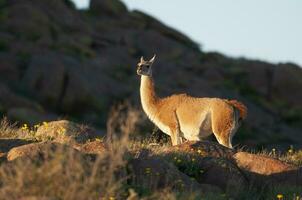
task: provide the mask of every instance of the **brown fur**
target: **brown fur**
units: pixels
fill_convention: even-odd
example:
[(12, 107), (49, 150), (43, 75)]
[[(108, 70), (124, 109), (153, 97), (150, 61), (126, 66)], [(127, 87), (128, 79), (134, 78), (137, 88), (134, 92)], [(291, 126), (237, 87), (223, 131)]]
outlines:
[(227, 103), (233, 106), (238, 109), (240, 113), (240, 117), (241, 119), (245, 119), (247, 116), (247, 112), (248, 110), (246, 106), (242, 103), (236, 100), (225, 100)]
[(151, 65), (149, 68), (143, 66), (144, 64), (139, 63), (137, 72), (141, 77), (140, 93), (142, 106), (149, 119), (159, 127), (166, 134), (170, 135), (173, 146), (182, 143), (182, 138), (189, 140), (199, 140), (213, 133), (221, 145), (232, 148), (231, 140), (239, 125), (239, 120), (240, 118), (244, 119), (247, 114), (247, 108), (241, 103), (235, 100), (227, 100), (216, 98), (197, 98), (189, 96), (185, 94), (174, 95), (164, 98), (158, 98), (154, 90), (154, 83), (152, 77)]

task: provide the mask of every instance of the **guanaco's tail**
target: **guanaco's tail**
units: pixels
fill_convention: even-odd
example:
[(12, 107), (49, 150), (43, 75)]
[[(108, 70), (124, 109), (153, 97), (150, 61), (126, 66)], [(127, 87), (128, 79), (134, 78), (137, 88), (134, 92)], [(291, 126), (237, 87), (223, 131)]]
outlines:
[(233, 106), (239, 110), (240, 116), (241, 119), (245, 119), (247, 116), (247, 112), (248, 110), (246, 106), (242, 103), (236, 100), (225, 100), (227, 103)]

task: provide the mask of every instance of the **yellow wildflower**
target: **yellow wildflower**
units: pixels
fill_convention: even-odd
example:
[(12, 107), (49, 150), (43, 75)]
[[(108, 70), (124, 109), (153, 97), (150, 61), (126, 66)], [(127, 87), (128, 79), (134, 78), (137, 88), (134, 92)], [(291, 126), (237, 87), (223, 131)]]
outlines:
[(178, 158), (177, 163), (181, 163), (182, 162), (180, 158), (179, 160)]
[(43, 124), (45, 127), (48, 127), (48, 123), (44, 121)]
[(283, 199), (283, 195), (281, 194), (277, 194), (277, 196), (278, 200), (279, 200)]
[(293, 145), (290, 145), (290, 147), (288, 151), (288, 153), (292, 154), (294, 152), (294, 148)]
[(66, 131), (66, 129), (62, 127), (60, 127), (58, 131), (59, 134), (64, 134)]
[(28, 130), (28, 125), (26, 124), (22, 124), (24, 125), (20, 128), (23, 130)]
[(151, 168), (147, 167), (146, 169), (145, 167), (145, 172), (146, 174), (150, 174), (151, 172)]

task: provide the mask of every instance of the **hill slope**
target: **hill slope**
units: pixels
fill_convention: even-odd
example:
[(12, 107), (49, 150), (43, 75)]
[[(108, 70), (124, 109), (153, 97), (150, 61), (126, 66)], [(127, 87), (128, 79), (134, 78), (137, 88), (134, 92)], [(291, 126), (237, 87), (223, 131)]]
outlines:
[(89, 10), (79, 11), (67, 0), (0, 0), (0, 114), (7, 115), (10, 119), (33, 124), (39, 121), (56, 119), (61, 116), (100, 127), (104, 127), (108, 111), (111, 105), (123, 99), (129, 99), (139, 106), (139, 79), (136, 74), (136, 63), (140, 56), (150, 57), (155, 53), (159, 56), (154, 66), (154, 75), (158, 93), (163, 96), (178, 92), (185, 92), (194, 96), (205, 96), (238, 99), (246, 104), (249, 109), (248, 119), (235, 137), (235, 143), (252, 146), (268, 145), (272, 147), (278, 145), (285, 147), (291, 144), (302, 147), (302, 133), (302, 93), (298, 91), (302, 88), (302, 70), (298, 66), (288, 63), (275, 65), (261, 61), (242, 59), (233, 59), (217, 53), (208, 53), (201, 51), (196, 43), (184, 35), (171, 28), (166, 26), (152, 17), (138, 11), (129, 11), (119, 0), (92, 0)]

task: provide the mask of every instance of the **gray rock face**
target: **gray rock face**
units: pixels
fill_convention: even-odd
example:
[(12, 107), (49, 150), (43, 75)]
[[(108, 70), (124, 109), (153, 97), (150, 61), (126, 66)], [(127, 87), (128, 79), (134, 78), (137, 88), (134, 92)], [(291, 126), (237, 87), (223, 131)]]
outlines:
[(126, 13), (127, 12), (127, 8), (126, 7), (123, 3), (118, 0), (92, 0), (90, 1), (90, 5), (89, 7), (90, 11), (97, 15), (104, 16), (104, 15), (115, 16), (119, 16)]

